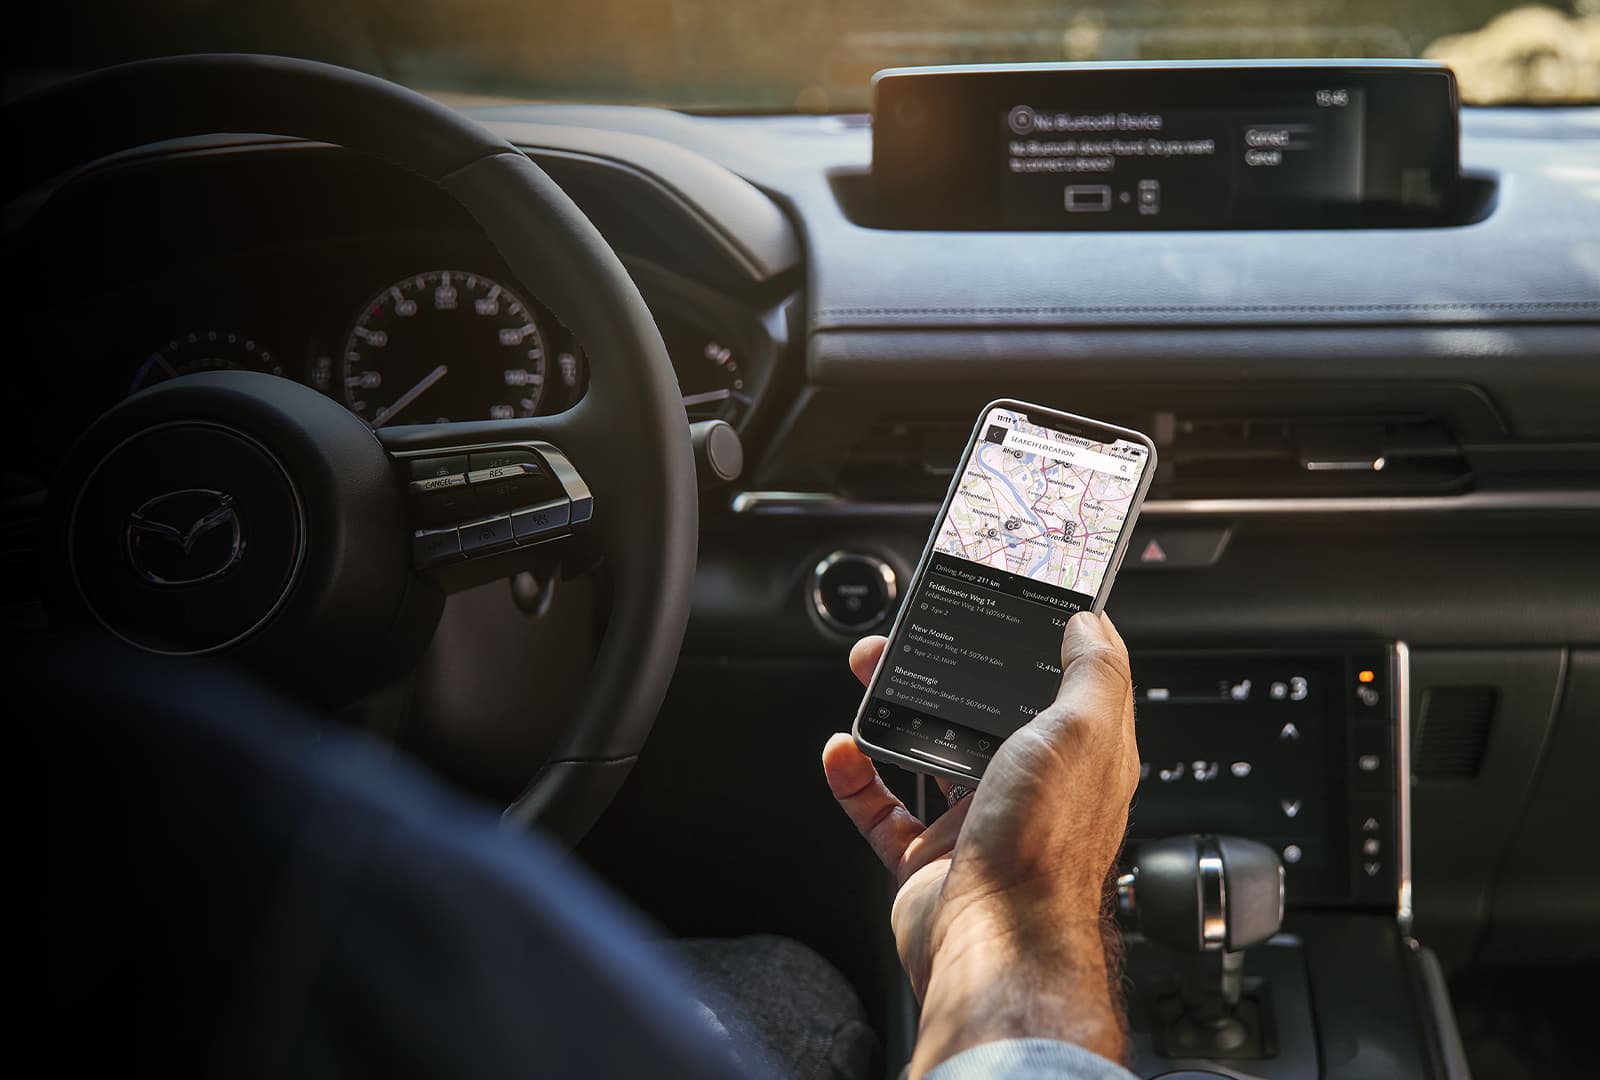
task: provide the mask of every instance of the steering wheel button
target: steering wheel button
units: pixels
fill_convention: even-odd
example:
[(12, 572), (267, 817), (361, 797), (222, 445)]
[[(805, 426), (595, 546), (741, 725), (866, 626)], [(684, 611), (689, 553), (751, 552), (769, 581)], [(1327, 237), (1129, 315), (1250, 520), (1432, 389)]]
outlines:
[(497, 450), (477, 451), (470, 454), (470, 464), (466, 467), (467, 471), (475, 472), (509, 466), (530, 465), (534, 467), (534, 471), (540, 471), (540, 462), (536, 455), (530, 450), (519, 448), (506, 448)]
[(467, 474), (482, 511), (507, 511), (525, 507), (549, 498), (560, 491), (543, 472), (528, 472), (535, 467), (522, 464), (482, 470)]
[(452, 525), (464, 519), (477, 517), (485, 511), (476, 499), (472, 490), (464, 484), (440, 488), (419, 495), (414, 493), (411, 503), (413, 515), (417, 524), (428, 526), (443, 526)]
[(413, 545), (413, 560), (418, 569), (460, 559), (463, 555), (461, 540), (457, 528), (434, 530), (419, 530), (414, 534)]
[(453, 474), (410, 481), (410, 490), (413, 495), (429, 495), (455, 488), (465, 487), (468, 483), (468, 477), (463, 474)]
[(511, 520), (507, 514), (499, 516), (463, 525), (459, 529), (463, 554), (471, 557), (514, 542)]
[(519, 511), (511, 515), (512, 526), (515, 539), (520, 543), (533, 542), (564, 531), (569, 524), (571, 503), (564, 499), (551, 501)]
[(536, 477), (542, 473), (537, 466), (524, 463), (516, 463), (485, 468), (471, 471), (466, 476), (465, 481), (472, 484), (495, 484), (519, 479)]
[(413, 481), (420, 481), (454, 476), (468, 472), (471, 467), (468, 454), (457, 454), (448, 456), (411, 459), (408, 463), (410, 476)]

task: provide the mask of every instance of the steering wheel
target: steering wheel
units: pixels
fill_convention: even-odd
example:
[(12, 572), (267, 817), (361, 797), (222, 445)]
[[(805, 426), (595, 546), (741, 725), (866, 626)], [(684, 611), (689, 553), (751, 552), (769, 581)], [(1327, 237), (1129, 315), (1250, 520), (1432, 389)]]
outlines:
[[(603, 559), (611, 577), (610, 610), (588, 685), (556, 748), (505, 815), (514, 822), (537, 822), (570, 842), (582, 835), (614, 796), (645, 741), (670, 682), (686, 626), (697, 550), (698, 506), (692, 447), (675, 375), (651, 314), (617, 256), (572, 200), (522, 152), (456, 112), (399, 85), (332, 65), (271, 56), (205, 55), (133, 63), (91, 74), (4, 107), (7, 144), (24, 148), (5, 178), (4, 202), (109, 155), (165, 140), (230, 132), (296, 137), (363, 152), (429, 180), (471, 214), (513, 272), (583, 343), (592, 374), (586, 396), (563, 414), (531, 418), (377, 429), (315, 390), (268, 374), (228, 371), (183, 376), (141, 391), (96, 421), (78, 442), (51, 487), (47, 591), (55, 614), (92, 621), (141, 650), (186, 656), (226, 655), (304, 699), (330, 706), (348, 702), (414, 668), (431, 636), (447, 593), (537, 565)], [(532, 701), (528, 723), (542, 722)]]

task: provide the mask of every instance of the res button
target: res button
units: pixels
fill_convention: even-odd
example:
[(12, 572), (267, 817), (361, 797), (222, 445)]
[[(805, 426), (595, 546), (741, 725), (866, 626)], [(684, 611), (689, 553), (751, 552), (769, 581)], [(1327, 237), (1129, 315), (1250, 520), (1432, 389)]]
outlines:
[(466, 477), (483, 509), (487, 511), (510, 510), (530, 505), (557, 493), (548, 472), (531, 451), (514, 448), (505, 450), (474, 452), (470, 458), (471, 468)]

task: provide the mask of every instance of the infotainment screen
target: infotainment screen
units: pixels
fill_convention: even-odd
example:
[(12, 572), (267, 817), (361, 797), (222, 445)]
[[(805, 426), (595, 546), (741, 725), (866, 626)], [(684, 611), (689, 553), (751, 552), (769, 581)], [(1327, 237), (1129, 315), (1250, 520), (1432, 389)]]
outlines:
[(881, 210), (907, 227), (1081, 229), (1282, 228), (1437, 224), (1448, 220), (1460, 201), (1456, 87), (1450, 70), (1434, 64), (1398, 61), (1358, 65), (1293, 62), (1015, 66), (897, 69), (878, 73), (874, 90), (872, 184)]

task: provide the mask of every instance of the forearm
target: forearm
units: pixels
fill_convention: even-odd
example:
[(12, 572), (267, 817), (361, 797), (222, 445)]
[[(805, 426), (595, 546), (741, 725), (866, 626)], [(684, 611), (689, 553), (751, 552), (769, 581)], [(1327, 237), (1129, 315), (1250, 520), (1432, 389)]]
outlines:
[(996, 929), (996, 921), (971, 918), (952, 931), (935, 958), (923, 1004), (922, 1018), (910, 1075), (918, 1077), (960, 1052), (985, 1043), (1017, 1038), (1042, 1038), (1074, 1043), (1117, 1063), (1125, 1059), (1126, 1037), (1120, 1002), (1113, 999), (1107, 969), (1106, 953), (1099, 918), (1071, 922), (1029, 921), (1045, 930), (1021, 935), (1013, 929)]

